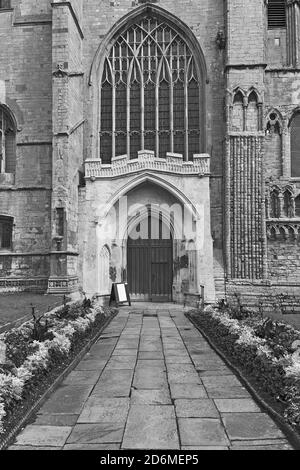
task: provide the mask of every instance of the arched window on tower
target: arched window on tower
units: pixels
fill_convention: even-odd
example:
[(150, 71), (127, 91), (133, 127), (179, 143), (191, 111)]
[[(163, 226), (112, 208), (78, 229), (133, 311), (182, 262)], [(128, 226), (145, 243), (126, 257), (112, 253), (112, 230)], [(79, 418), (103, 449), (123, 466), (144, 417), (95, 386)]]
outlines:
[(291, 191), (287, 189), (287, 190), (284, 191), (283, 198), (283, 216), (289, 218), (295, 217), (294, 216), (294, 211), (292, 195)]
[(0, 173), (14, 173), (16, 165), (16, 127), (14, 121), (12, 117), (9, 113), (4, 107), (0, 105)]
[(275, 111), (271, 111), (269, 115), (267, 121), (266, 130), (266, 134), (264, 146), (264, 160), (265, 174), (266, 178), (271, 177), (275, 178), (279, 178), (282, 174), (282, 129), (278, 113)]
[(128, 154), (131, 159), (137, 158), (137, 152), (142, 149), (153, 150), (157, 156), (165, 158), (167, 152), (183, 153), (185, 160), (192, 160), (193, 155), (203, 151), (202, 88), (201, 72), (196, 61), (196, 57), (188, 43), (174, 25), (148, 14), (117, 37), (104, 62), (101, 84), (100, 157), (103, 163), (110, 163), (112, 157)]
[(247, 130), (250, 131), (255, 132), (260, 129), (259, 128), (259, 122), (258, 103), (258, 99), (256, 94), (253, 90), (248, 97), (247, 118)]
[(286, 28), (286, 1), (284, 0), (268, 0), (267, 12), (268, 14), (268, 29), (282, 29)]
[(277, 189), (273, 189), (270, 195), (270, 218), (279, 218), (280, 216), (280, 208), (279, 193)]
[(291, 150), (291, 177), (300, 177), (300, 111), (293, 118), (290, 127)]
[(244, 129), (244, 99), (243, 95), (241, 91), (237, 91), (234, 96), (233, 102), (232, 115), (232, 130), (235, 131), (243, 131)]
[(295, 217), (300, 218), (300, 195), (295, 198)]

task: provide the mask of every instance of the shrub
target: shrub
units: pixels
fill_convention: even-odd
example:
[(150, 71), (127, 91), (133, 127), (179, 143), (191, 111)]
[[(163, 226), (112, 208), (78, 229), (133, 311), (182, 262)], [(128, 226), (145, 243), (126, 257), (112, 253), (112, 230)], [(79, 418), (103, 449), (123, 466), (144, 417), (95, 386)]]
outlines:
[(207, 309), (202, 313), (194, 311), (189, 313), (193, 318), (231, 359), (248, 373), (252, 375), (255, 379), (269, 395), (285, 404), (284, 416), (290, 424), (299, 425), (300, 421), (300, 362), (297, 354), (293, 352), (293, 345), (300, 336), (300, 332), (285, 324), (268, 319), (263, 320), (257, 316), (241, 320), (235, 318), (227, 309), (214, 308), (211, 312)]

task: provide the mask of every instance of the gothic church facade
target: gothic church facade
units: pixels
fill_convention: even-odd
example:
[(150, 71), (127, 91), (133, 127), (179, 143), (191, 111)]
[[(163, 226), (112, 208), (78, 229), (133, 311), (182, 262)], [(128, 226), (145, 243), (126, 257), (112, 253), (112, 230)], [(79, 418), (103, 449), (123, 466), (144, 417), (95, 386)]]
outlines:
[[(281, 293), (296, 295), (300, 285), (300, 2), (296, 0), (158, 0), (154, 1), (134, 0), (0, 0), (0, 237), (0, 292), (35, 291), (59, 294), (73, 292), (80, 288), (89, 294), (107, 298), (113, 282), (127, 282), (134, 300), (182, 302), (186, 297), (194, 301), (202, 290), (207, 303), (240, 292), (249, 304)], [(147, 236), (137, 237), (143, 228)]]

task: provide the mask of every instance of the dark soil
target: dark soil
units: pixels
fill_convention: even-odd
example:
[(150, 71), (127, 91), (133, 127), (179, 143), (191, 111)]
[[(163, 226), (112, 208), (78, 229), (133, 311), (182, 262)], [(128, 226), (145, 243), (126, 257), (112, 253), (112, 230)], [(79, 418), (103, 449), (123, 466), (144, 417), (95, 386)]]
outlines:
[[(98, 334), (105, 323), (112, 320), (116, 313), (115, 312), (109, 317), (101, 317), (92, 327), (88, 332), (87, 336), (79, 338), (73, 345), (69, 356), (64, 360), (52, 365), (51, 369), (47, 370), (44, 374), (39, 376), (30, 386), (25, 388), (23, 393), (24, 398), (12, 411), (7, 413), (4, 422), (4, 432), (0, 437), (0, 448), (13, 430), (26, 415), (35, 404), (46, 392), (55, 381), (72, 362), (84, 347)], [(8, 441), (6, 448), (10, 443)], [(27, 421), (24, 426), (29, 423)]]

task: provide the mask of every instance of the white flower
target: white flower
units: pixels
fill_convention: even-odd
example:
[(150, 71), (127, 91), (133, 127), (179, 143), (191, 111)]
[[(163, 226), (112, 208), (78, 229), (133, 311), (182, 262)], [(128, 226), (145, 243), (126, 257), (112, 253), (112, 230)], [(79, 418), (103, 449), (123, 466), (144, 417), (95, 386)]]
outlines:
[(0, 401), (0, 434), (4, 432), (3, 423), (3, 421), (6, 415), (5, 408), (5, 407), (4, 403)]

